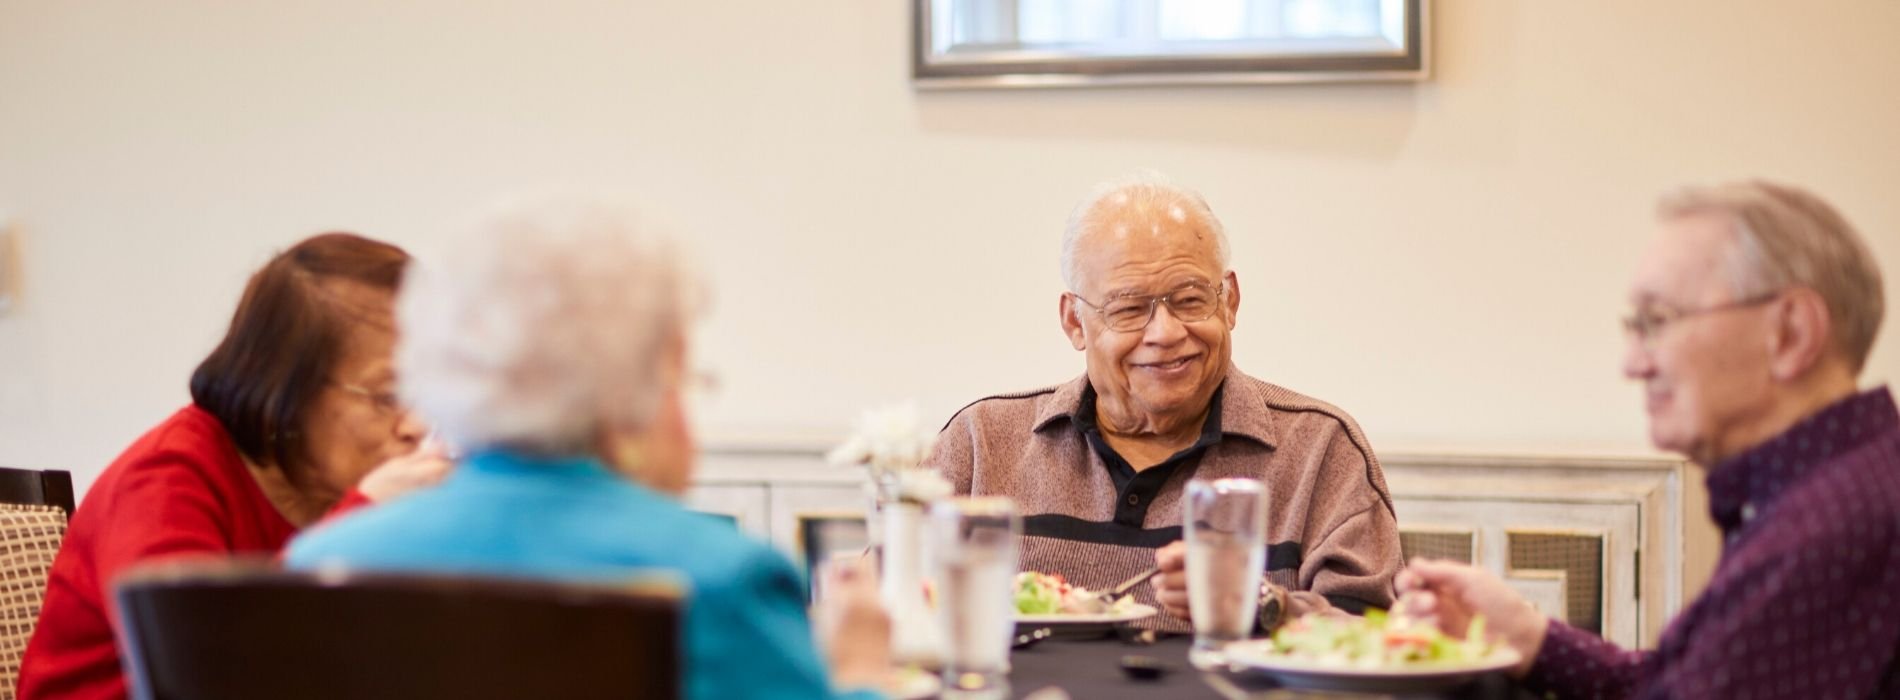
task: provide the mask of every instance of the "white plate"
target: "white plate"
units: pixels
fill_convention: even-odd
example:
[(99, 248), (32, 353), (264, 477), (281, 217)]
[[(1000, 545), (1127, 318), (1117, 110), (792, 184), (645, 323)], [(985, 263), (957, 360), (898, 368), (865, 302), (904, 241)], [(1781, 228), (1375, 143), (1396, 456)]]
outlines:
[(1472, 681), (1484, 674), (1508, 669), (1518, 664), (1521, 657), (1513, 650), (1498, 648), (1484, 660), (1454, 665), (1440, 664), (1404, 669), (1363, 669), (1322, 666), (1306, 659), (1286, 656), (1272, 651), (1271, 640), (1255, 640), (1229, 645), (1224, 652), (1231, 663), (1265, 672), (1286, 688), (1377, 693), (1411, 693), (1450, 689)]
[(937, 697), (941, 690), (941, 682), (937, 675), (921, 670), (912, 669), (897, 671), (886, 694), (898, 700), (927, 700)]
[(1143, 604), (1135, 603), (1130, 605), (1126, 611), (1119, 613), (1081, 614), (1044, 614), (1030, 615), (1018, 614), (1015, 619), (1018, 624), (1041, 625), (1088, 624), (1109, 624), (1126, 622), (1148, 618), (1159, 613), (1156, 608)]

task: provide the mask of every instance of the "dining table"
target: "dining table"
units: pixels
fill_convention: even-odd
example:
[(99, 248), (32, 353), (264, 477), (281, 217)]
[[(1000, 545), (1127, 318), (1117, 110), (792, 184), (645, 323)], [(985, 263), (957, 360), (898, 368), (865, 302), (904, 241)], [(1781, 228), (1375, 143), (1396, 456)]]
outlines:
[[(1025, 698), (1049, 688), (1059, 689), (1075, 700), (1132, 700), (1165, 698), (1171, 700), (1438, 700), (1521, 700), (1536, 697), (1502, 674), (1488, 674), (1457, 689), (1375, 694), (1283, 688), (1264, 672), (1245, 670), (1199, 671), (1188, 662), (1191, 635), (1165, 635), (1152, 639), (1123, 633), (1088, 637), (1064, 637), (1060, 635), (1011, 652), (1010, 697)], [(1160, 671), (1155, 678), (1136, 678), (1123, 670), (1125, 657), (1145, 657), (1130, 660)]]

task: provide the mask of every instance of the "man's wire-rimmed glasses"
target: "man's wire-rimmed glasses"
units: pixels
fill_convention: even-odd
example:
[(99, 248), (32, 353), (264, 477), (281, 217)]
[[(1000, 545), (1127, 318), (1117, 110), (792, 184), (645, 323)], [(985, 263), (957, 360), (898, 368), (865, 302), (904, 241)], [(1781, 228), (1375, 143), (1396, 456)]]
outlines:
[(1218, 312), (1225, 289), (1224, 281), (1218, 285), (1196, 282), (1187, 283), (1164, 295), (1130, 295), (1114, 297), (1099, 305), (1084, 298), (1079, 293), (1069, 292), (1075, 299), (1095, 311), (1111, 331), (1132, 332), (1144, 329), (1151, 321), (1157, 306), (1166, 304), (1175, 319), (1186, 324), (1207, 320)]
[(1704, 315), (1758, 306), (1774, 300), (1781, 295), (1781, 289), (1734, 301), (1687, 309), (1680, 309), (1662, 305), (1643, 305), (1621, 320), (1624, 330), (1646, 348), (1650, 347), (1665, 328), (1680, 321)]

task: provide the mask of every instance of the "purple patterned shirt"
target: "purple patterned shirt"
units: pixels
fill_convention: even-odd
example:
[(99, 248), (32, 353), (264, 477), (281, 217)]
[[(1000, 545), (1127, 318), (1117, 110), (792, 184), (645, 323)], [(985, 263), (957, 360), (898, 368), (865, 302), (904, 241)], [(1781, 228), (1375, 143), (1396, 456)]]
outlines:
[(1526, 684), (1561, 698), (1900, 698), (1900, 520), (1900, 414), (1885, 386), (1835, 403), (1759, 446), (1717, 465), (1707, 476), (1712, 516), (1724, 534), (1724, 549), (1708, 588), (1667, 628), (1656, 651), (1628, 652), (1585, 632), (1553, 620)]

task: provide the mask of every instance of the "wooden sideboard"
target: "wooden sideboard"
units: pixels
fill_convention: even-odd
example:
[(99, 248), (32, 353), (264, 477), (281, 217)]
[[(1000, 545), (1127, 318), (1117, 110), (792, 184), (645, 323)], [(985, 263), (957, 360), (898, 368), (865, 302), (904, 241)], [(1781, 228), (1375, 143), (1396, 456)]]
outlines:
[[(1700, 476), (1679, 459), (1396, 453), (1381, 455), (1407, 554), (1465, 559), (1498, 573), (1546, 612), (1628, 646), (1652, 647), (1664, 624), (1705, 583), (1720, 542), (1708, 520)], [(741, 528), (773, 542), (797, 558), (802, 556), (800, 533), (806, 521), (861, 517), (868, 503), (861, 470), (825, 465), (820, 445), (789, 443), (778, 445), (714, 446), (704, 451), (688, 501), (696, 509), (732, 516)]]

